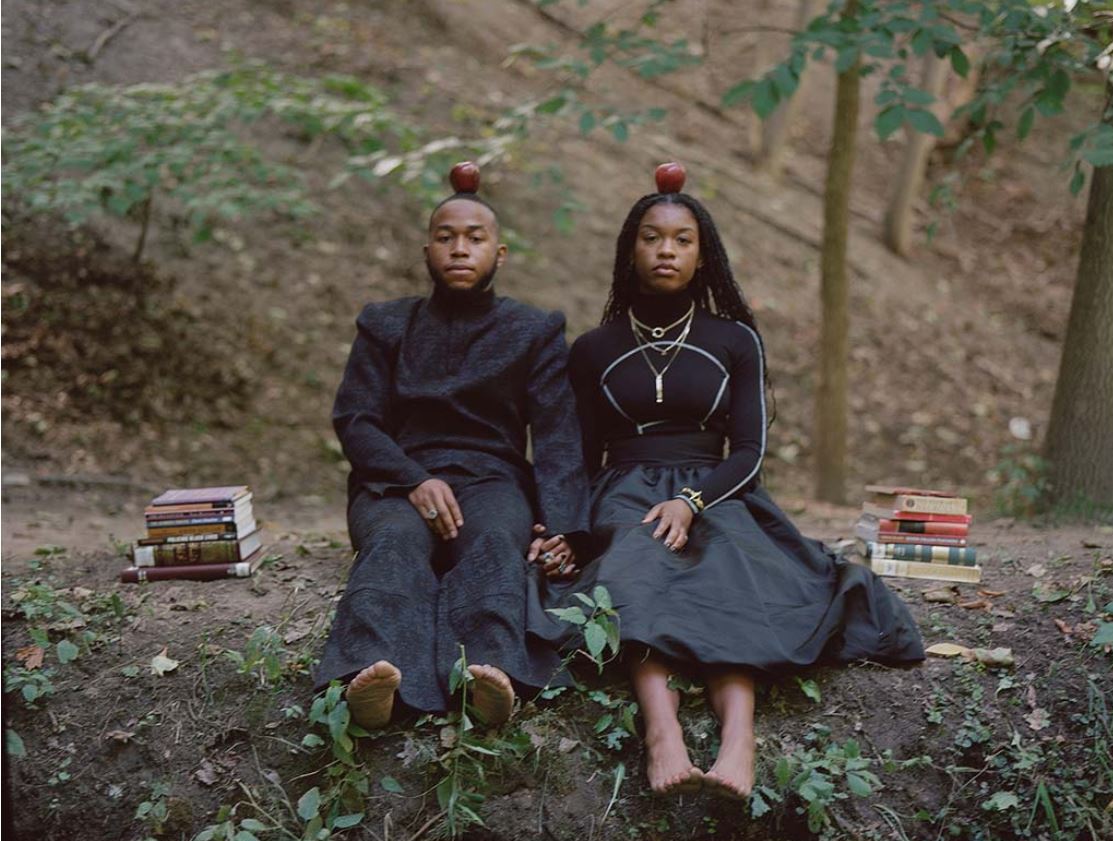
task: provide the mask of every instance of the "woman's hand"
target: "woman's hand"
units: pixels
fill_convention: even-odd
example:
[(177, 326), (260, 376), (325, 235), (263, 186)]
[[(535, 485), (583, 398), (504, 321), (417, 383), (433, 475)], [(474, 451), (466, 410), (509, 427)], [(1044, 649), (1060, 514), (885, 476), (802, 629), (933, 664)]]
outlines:
[(545, 576), (552, 578), (570, 578), (578, 572), (575, 553), (563, 535), (545, 537), (546, 527), (541, 524), (535, 524), (532, 530), (537, 536), (530, 545), (527, 558), (531, 562), (541, 563)]
[(455, 539), (458, 535), (458, 529), (465, 522), (450, 485), (438, 479), (429, 479), (418, 485), (407, 497), (410, 502), (434, 532), (444, 540)]
[(687, 503), (678, 499), (672, 499), (654, 506), (647, 514), (642, 522), (647, 524), (660, 518), (660, 523), (652, 534), (656, 540), (664, 536), (664, 545), (672, 551), (680, 551), (687, 544), (690, 528), (694, 515)]

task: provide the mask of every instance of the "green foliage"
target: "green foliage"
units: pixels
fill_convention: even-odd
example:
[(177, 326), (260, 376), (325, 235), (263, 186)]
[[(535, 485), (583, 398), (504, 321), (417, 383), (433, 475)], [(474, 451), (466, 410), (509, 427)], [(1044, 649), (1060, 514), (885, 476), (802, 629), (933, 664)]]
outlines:
[(282, 636), (277, 630), (268, 626), (260, 626), (253, 631), (242, 652), (226, 649), (223, 654), (235, 664), (240, 674), (254, 674), (258, 679), (260, 688), (278, 683), (285, 676), (297, 668), (297, 664), (284, 646)]
[[(601, 673), (606, 663), (617, 656), (620, 642), (618, 613), (614, 610), (612, 599), (604, 586), (595, 586), (591, 597), (579, 592), (572, 594), (583, 606), (575, 605), (565, 608), (547, 609), (559, 619), (579, 627), (584, 641), (584, 649), (579, 652), (592, 661)], [(604, 656), (609, 649), (610, 656)], [(590, 612), (585, 613), (584, 607)]]
[(1048, 476), (1049, 462), (1029, 448), (1018, 445), (1007, 445), (1003, 452), (1002, 458), (989, 474), (989, 478), (995, 487), (994, 499), (996, 508), (1003, 514), (1023, 518), (1031, 518), (1041, 511), (1045, 504), (1051, 486)]
[(93, 647), (102, 644), (107, 638), (107, 632), (130, 613), (118, 593), (102, 594), (83, 588), (57, 589), (49, 578), (24, 583), (14, 578), (10, 583), (8, 599), (13, 615), (26, 621), (31, 644), (19, 651), (5, 663), (3, 671), (3, 692), (18, 693), (26, 705), (33, 708), (54, 693), (58, 667), (66, 666)]
[(156, 837), (163, 835), (169, 816), (169, 802), (170, 786), (164, 782), (154, 782), (149, 784), (149, 793), (148, 798), (139, 804), (134, 815), (134, 819), (143, 823), (149, 835)]
[[(912, 62), (930, 52), (949, 60), (955, 72), (966, 77), (971, 68), (967, 51), (974, 42), (986, 50), (975, 96), (951, 116), (968, 118), (974, 130), (958, 149), (959, 157), (979, 142), (987, 153), (992, 153), (1012, 102), (1021, 102), (1015, 131), (1021, 140), (1030, 134), (1036, 117), (1051, 117), (1062, 113), (1075, 76), (1110, 70), (1109, 34), (1113, 22), (1101, 13), (1099, 2), (1040, 6), (1021, 0), (989, 3), (975, 0), (861, 0), (857, 14), (845, 19), (840, 4), (833, 4), (793, 38), (789, 55), (759, 78), (745, 80), (730, 88), (722, 97), (724, 107), (748, 103), (763, 120), (795, 92), (806, 63), (833, 54), (839, 72), (860, 58), (862, 75), (878, 75), (876, 133), (883, 141), (901, 128), (942, 137), (943, 125), (929, 109), (936, 99), (910, 79)], [(1071, 190), (1078, 193), (1084, 183), (1082, 162), (1098, 166), (1113, 164), (1113, 114), (1096, 114), (1093, 123), (1070, 142)]]

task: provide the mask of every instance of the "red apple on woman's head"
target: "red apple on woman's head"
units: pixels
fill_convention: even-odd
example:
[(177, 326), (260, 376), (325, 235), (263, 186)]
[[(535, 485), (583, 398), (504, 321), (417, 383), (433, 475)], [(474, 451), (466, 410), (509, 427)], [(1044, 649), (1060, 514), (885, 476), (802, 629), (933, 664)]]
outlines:
[(686, 171), (680, 163), (674, 162), (667, 162), (657, 167), (655, 175), (658, 192), (663, 193), (677, 193), (682, 191), (686, 178)]
[(464, 161), (454, 165), (450, 172), (449, 179), (452, 187), (456, 193), (477, 193), (480, 181), (480, 171), (478, 165), (470, 161)]

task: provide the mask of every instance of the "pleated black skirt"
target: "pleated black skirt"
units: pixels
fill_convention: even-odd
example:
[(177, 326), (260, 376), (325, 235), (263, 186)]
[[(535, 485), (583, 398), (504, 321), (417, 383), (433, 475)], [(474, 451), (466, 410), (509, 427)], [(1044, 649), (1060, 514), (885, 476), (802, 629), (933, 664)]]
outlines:
[(658, 523), (640, 523), (647, 511), (685, 487), (698, 487), (714, 466), (638, 466), (605, 470), (593, 485), (593, 534), (602, 550), (574, 581), (555, 581), (537, 575), (528, 611), (529, 631), (561, 648), (578, 646), (578, 628), (555, 618), (548, 610), (578, 604), (574, 592), (590, 594), (597, 585), (605, 586), (618, 612), (622, 643), (643, 645), (672, 660), (711, 667), (739, 667), (773, 674), (819, 663), (867, 660), (893, 664), (919, 661), (925, 657), (920, 634), (905, 604), (868, 568), (839, 559), (818, 541), (804, 537), (759, 485), (696, 515), (685, 549), (674, 554), (651, 536)]

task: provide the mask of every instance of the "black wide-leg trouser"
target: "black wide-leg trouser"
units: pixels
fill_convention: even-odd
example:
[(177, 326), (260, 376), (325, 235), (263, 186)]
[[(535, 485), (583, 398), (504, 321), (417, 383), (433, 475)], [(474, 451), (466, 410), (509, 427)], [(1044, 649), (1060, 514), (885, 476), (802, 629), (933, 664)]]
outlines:
[(388, 660), (401, 670), (400, 699), (408, 706), (423, 713), (450, 709), (449, 677), (463, 647), (468, 664), (491, 664), (509, 674), (518, 692), (531, 694), (554, 679), (561, 666), (556, 651), (526, 631), (527, 576), (535, 574), (524, 557), (531, 538), (532, 511), (519, 486), (504, 480), (462, 480), (446, 477), (456, 496), (464, 521), (457, 538), (442, 542), (405, 497), (378, 497), (362, 491), (351, 502), (348, 514), (349, 529), (357, 554), (316, 674), (318, 689), (335, 679), (346, 681), (377, 660)]

